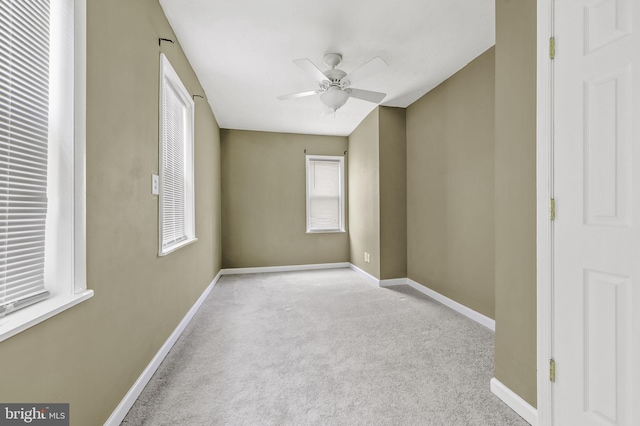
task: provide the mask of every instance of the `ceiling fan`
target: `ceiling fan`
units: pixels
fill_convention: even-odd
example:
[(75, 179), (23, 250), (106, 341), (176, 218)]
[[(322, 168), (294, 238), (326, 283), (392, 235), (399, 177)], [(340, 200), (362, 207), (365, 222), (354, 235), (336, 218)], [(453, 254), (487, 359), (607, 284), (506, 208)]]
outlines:
[(335, 53), (324, 54), (324, 63), (331, 68), (323, 72), (307, 58), (299, 59), (292, 61), (298, 66), (313, 76), (319, 84), (319, 88), (315, 90), (278, 96), (279, 100), (287, 100), (319, 94), (320, 101), (325, 105), (323, 115), (334, 113), (345, 104), (350, 97), (375, 103), (379, 103), (385, 98), (386, 94), (367, 90), (352, 88), (351, 84), (356, 83), (386, 69), (387, 65), (385, 61), (379, 57), (374, 58), (349, 74), (336, 68), (342, 61), (342, 55)]

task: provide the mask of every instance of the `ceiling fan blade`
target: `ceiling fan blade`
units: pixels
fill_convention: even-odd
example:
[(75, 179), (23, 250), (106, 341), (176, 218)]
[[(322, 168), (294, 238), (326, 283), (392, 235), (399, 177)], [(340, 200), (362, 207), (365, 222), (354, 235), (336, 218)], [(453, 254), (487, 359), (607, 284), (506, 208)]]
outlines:
[(320, 69), (313, 64), (310, 60), (306, 58), (298, 59), (292, 61), (301, 68), (306, 71), (310, 74), (320, 83), (329, 80)]
[(380, 57), (376, 57), (371, 60), (355, 70), (343, 78), (343, 80), (348, 80), (352, 84), (353, 84), (369, 77), (375, 74), (385, 70), (388, 66), (384, 60)]
[(302, 92), (290, 94), (282, 95), (278, 96), (277, 99), (282, 100), (287, 100), (294, 99), (302, 97), (314, 95), (320, 92), (316, 91), (308, 91), (306, 92)]
[(372, 91), (359, 89), (349, 88), (348, 90), (350, 97), (356, 98), (370, 102), (379, 103), (386, 97), (385, 93), (376, 92)]

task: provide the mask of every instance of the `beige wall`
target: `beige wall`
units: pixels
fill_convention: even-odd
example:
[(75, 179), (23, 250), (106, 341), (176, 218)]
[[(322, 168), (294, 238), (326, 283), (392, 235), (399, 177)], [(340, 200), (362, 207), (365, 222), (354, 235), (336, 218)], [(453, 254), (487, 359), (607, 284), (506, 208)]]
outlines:
[(407, 239), (408, 277), (486, 316), (494, 318), (494, 49), (491, 48), (443, 83), (407, 108)]
[(531, 404), (536, 406), (536, 129), (536, 0), (496, 0), (496, 147), (495, 152), (496, 174), (495, 208), (496, 212), (496, 290), (495, 377)]
[(406, 110), (402, 108), (379, 107), (379, 148), (380, 198), (380, 279), (407, 278), (407, 238), (406, 147)]
[[(376, 107), (349, 136), (350, 184), (349, 190), (351, 263), (378, 279), (406, 278), (406, 176), (405, 171), (406, 163), (405, 110), (400, 108)], [(364, 252), (370, 253), (370, 264), (364, 261)]]
[(230, 130), (221, 130), (222, 156), (222, 219), (223, 223), (222, 242), (223, 268), (272, 266), (343, 262), (349, 262), (349, 244), (348, 233), (306, 233), (305, 149), (308, 154), (342, 156), (347, 149), (347, 137), (337, 137)]
[[(379, 157), (379, 109), (375, 108), (348, 137), (349, 147), (348, 153), (349, 163), (348, 173), (349, 177), (349, 220), (350, 262), (376, 278), (380, 279), (380, 180)], [(364, 261), (364, 252), (370, 253), (370, 264)]]
[[(0, 402), (67, 402), (71, 404), (71, 425), (102, 425), (220, 268), (220, 191), (218, 127), (207, 102), (196, 98), (196, 230), (198, 241), (163, 258), (158, 258), (158, 198), (150, 194), (150, 174), (158, 172), (158, 119), (159, 37), (175, 38), (156, 0), (88, 0), (87, 200), (87, 257), (88, 287), (96, 291), (93, 298), (15, 336), (0, 344)], [(179, 45), (163, 44), (162, 48), (190, 91), (199, 94), (203, 92)]]

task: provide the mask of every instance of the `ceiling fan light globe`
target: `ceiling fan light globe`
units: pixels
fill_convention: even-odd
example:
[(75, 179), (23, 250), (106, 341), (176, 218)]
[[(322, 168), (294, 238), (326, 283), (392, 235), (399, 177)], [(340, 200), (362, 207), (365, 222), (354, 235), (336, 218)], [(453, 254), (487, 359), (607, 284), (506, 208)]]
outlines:
[(328, 90), (324, 92), (320, 95), (320, 99), (323, 104), (333, 111), (335, 111), (344, 105), (347, 101), (349, 97), (348, 93), (338, 88), (333, 87)]

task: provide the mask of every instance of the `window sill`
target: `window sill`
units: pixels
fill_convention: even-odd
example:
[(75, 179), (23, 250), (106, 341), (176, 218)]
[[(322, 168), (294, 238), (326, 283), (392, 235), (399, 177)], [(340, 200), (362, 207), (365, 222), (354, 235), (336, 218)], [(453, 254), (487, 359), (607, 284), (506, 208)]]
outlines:
[(39, 323), (92, 297), (94, 294), (93, 290), (87, 290), (73, 295), (65, 296), (55, 296), (43, 301), (10, 314), (4, 317), (0, 318), (0, 342), (5, 340)]
[(315, 234), (334, 233), (346, 233), (346, 230), (307, 230), (306, 233), (309, 234)]
[(159, 253), (159, 256), (164, 256), (169, 254), (181, 248), (197, 241), (198, 241), (198, 239), (194, 237), (195, 238), (188, 239), (168, 248), (164, 250)]

